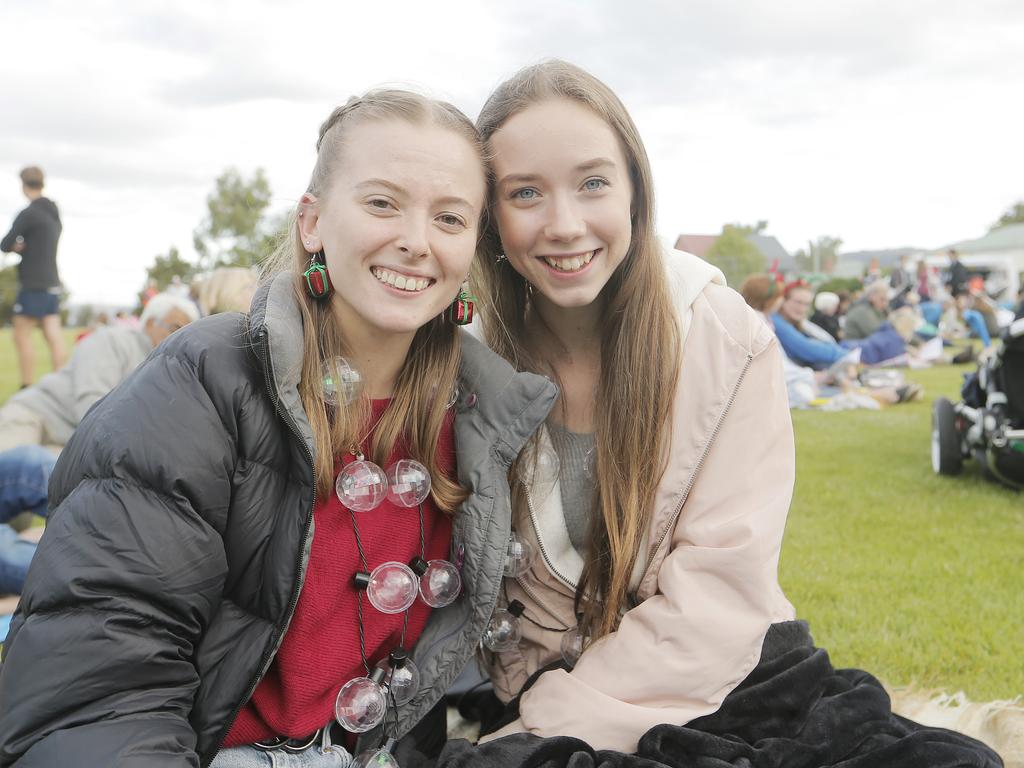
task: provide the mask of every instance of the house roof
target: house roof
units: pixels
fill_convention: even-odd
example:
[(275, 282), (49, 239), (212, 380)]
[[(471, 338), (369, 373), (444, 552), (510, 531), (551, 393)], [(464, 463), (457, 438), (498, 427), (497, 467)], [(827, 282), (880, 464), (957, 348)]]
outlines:
[(957, 242), (939, 249), (943, 251), (953, 248), (962, 253), (976, 253), (1007, 250), (1024, 250), (1024, 223), (1016, 223), (1000, 227), (979, 238)]
[(685, 251), (704, 259), (707, 252), (711, 247), (717, 238), (718, 235), (679, 234), (675, 244), (675, 249)]
[[(767, 266), (778, 259), (780, 269), (785, 271), (793, 268), (794, 264), (793, 258), (775, 237), (758, 234), (751, 234), (746, 237), (760, 252), (765, 258)], [(685, 234), (679, 234), (675, 244), (675, 249), (686, 251), (704, 259), (707, 253), (719, 235)]]
[(765, 257), (767, 264), (771, 265), (773, 261), (778, 261), (779, 268), (785, 272), (795, 266), (795, 260), (774, 236), (769, 236), (758, 234), (751, 234), (746, 238), (752, 242)]

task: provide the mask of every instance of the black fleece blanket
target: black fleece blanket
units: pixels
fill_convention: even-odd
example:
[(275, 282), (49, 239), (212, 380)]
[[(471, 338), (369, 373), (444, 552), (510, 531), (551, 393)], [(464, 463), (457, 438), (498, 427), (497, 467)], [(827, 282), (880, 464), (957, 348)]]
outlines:
[[(449, 741), (435, 761), (399, 749), (397, 755), (403, 768), (557, 768), (783, 768), (907, 768), (1002, 767), (1002, 760), (984, 744), (949, 730), (925, 727), (892, 713), (888, 696), (876, 678), (861, 670), (832, 668), (827, 652), (815, 647), (805, 622), (787, 622), (772, 626), (764, 643), (761, 660), (749, 677), (725, 699), (719, 711), (683, 725), (663, 724), (650, 729), (640, 740), (636, 754), (592, 750), (586, 743), (571, 737), (542, 738), (529, 734), (516, 734), (477, 747), (464, 740)], [(518, 716), (516, 702), (512, 702), (489, 731)]]

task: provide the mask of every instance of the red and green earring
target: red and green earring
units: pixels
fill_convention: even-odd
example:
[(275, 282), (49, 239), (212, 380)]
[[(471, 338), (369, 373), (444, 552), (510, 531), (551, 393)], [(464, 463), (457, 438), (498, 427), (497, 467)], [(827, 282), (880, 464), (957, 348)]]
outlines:
[(312, 298), (320, 300), (329, 296), (333, 289), (325, 263), (325, 256), (322, 249), (311, 255), (309, 267), (303, 273), (306, 283), (307, 291)]
[(475, 298), (470, 294), (469, 289), (468, 281), (463, 283), (459, 293), (447, 310), (448, 318), (452, 323), (459, 325), (467, 325), (472, 322), (474, 313), (474, 304)]

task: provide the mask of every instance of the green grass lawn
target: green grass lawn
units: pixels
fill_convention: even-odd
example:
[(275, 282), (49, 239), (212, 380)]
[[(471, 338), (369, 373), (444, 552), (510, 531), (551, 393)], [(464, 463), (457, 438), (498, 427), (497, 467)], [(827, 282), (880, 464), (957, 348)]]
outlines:
[(907, 374), (927, 388), (925, 401), (876, 411), (828, 413), (793, 411), (797, 445), (797, 484), (782, 555), (781, 582), (801, 618), (808, 620), (817, 643), (830, 651), (834, 664), (864, 668), (891, 684), (964, 691), (973, 699), (1011, 698), (1024, 692), (1024, 496), (981, 479), (974, 462), (966, 462), (964, 476), (951, 478), (934, 476), (930, 464), (930, 417), (932, 400), (943, 395), (956, 400), (962, 374), (974, 366), (945, 366)]
[[(930, 468), (930, 416), (933, 397), (944, 395), (956, 399), (961, 376), (969, 367), (938, 367), (908, 374), (927, 388), (925, 401), (876, 411), (828, 413), (794, 411), (798, 459), (796, 489), (781, 562), (781, 582), (801, 618), (808, 620), (817, 643), (829, 650), (835, 665), (863, 667), (890, 684), (965, 691), (975, 701), (1024, 695), (1024, 496), (982, 480), (971, 461), (960, 478), (938, 478)], [(0, 330), (0, 402), (17, 389), (18, 375), (9, 329)], [(42, 337), (37, 334), (37, 371), (49, 370)]]
[[(4, 402), (20, 386), (20, 376), (13, 342), (11, 328), (0, 328), (0, 403)], [(50, 360), (49, 352), (41, 331), (37, 329), (33, 334), (33, 344), (36, 356), (35, 365), (35, 380), (52, 370)], [(72, 348), (74, 339), (82, 329), (65, 329), (64, 333), (65, 341), (65, 350), (69, 355)]]

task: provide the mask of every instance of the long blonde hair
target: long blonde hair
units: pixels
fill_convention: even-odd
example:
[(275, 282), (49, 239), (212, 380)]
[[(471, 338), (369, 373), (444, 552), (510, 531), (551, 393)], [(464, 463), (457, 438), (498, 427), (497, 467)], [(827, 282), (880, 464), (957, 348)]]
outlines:
[[(563, 61), (553, 60), (523, 69), (499, 86), (486, 102), (476, 123), (485, 144), (510, 117), (541, 101), (553, 98), (569, 99), (587, 106), (616, 132), (628, 162), (633, 191), (631, 244), (625, 257), (601, 292), (606, 305), (600, 330), (601, 369), (594, 408), (596, 427), (595, 497), (586, 558), (576, 596), (581, 630), (592, 642), (617, 628), (621, 612), (630, 607), (629, 582), (652, 517), (655, 492), (667, 459), (671, 406), (679, 370), (680, 334), (654, 225), (653, 183), (647, 155), (635, 125), (618, 97), (603, 83), (580, 68)], [(551, 366), (531, 355), (527, 337), (527, 317), (530, 311), (530, 287), (507, 260), (495, 260), (502, 248), (495, 224), (485, 234), (485, 252), (476, 264), (485, 302), (485, 335), (492, 348), (521, 369), (550, 374)], [(493, 205), (493, 171), (490, 178)]]
[[(399, 441), (410, 457), (423, 463), (431, 473), (433, 499), (439, 508), (450, 515), (466, 497), (466, 490), (440, 470), (437, 459), (437, 442), (457, 379), (460, 360), (460, 339), (456, 327), (440, 315), (418, 329), (397, 379), (393, 400), (375, 427), (368, 458), (383, 466)], [(287, 234), (265, 267), (265, 280), (284, 270), (293, 274), (293, 292), (301, 311), (303, 326), (303, 360), (298, 390), (313, 433), (317, 492), (322, 498), (333, 492), (334, 458), (362, 440), (370, 428), (368, 399), (362, 397), (348, 405), (325, 408), (323, 382), (326, 375), (340, 381), (334, 361), (348, 352), (343, 330), (336, 322), (329, 300), (314, 300), (306, 291), (303, 273), (310, 261), (293, 211)], [(378, 89), (354, 98), (334, 110), (320, 128), (316, 163), (306, 192), (321, 199), (329, 193), (331, 182), (342, 161), (346, 129), (369, 120), (403, 120), (415, 125), (434, 124), (463, 136), (477, 151), (484, 164), (483, 146), (470, 120), (453, 105), (397, 89)]]

